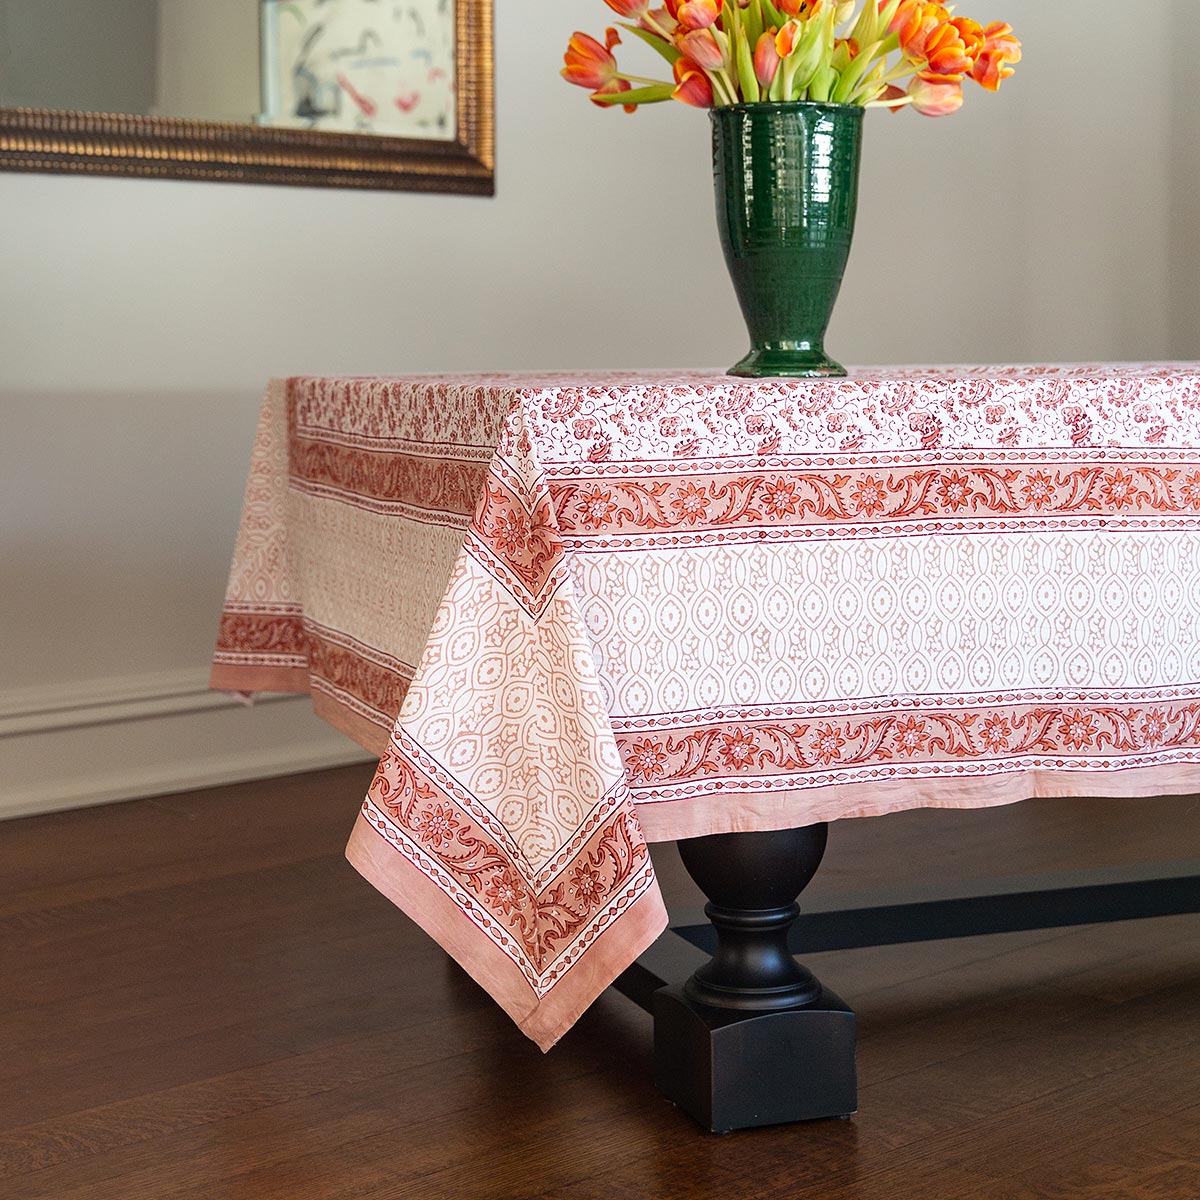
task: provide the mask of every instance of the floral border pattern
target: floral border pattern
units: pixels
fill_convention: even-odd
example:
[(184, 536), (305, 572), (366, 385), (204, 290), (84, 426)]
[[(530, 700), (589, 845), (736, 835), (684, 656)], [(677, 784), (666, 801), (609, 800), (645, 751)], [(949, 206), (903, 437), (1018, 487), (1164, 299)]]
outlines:
[(1194, 758), (1200, 745), (1200, 703), (1163, 703), (1118, 705), (1078, 703), (994, 706), (970, 711), (948, 711), (932, 708), (872, 715), (831, 715), (809, 720), (770, 719), (719, 722), (685, 730), (617, 732), (617, 739), (635, 797), (641, 788), (655, 788), (710, 778), (754, 778), (767, 790), (775, 776), (787, 776), (791, 787), (803, 776), (878, 764), (988, 763), (1031, 756), (1060, 767), (1086, 759), (1151, 754), (1164, 762), (1170, 751), (1181, 750)]
[(516, 963), (537, 995), (548, 993), (579, 952), (653, 882), (648, 851), (632, 810), (622, 794), (605, 798), (564, 846), (552, 870), (532, 879), (486, 812), (481, 823), (477, 806), (461, 802), (413, 765), (413, 757), (394, 742), (382, 757), (363, 809), (370, 819), (372, 806), (385, 812), (393, 831), (417, 851), (423, 873), (436, 880), (439, 874), (452, 880), (463, 905), (472, 908), (476, 925)]
[(1118, 463), (1090, 463), (1065, 470), (1044, 464), (999, 466), (981, 463), (893, 468), (757, 471), (732, 475), (632, 478), (617, 476), (552, 484), (560, 528), (564, 534), (613, 537), (621, 534), (736, 527), (766, 528), (841, 522), (891, 522), (926, 518), (941, 519), (966, 516), (1155, 515), (1200, 516), (1200, 469)]

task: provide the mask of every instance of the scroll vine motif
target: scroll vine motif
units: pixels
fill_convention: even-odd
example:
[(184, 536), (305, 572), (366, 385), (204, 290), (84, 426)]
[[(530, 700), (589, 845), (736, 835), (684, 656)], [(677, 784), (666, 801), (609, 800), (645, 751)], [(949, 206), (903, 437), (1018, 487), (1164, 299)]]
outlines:
[(1092, 706), (1088, 704), (883, 715), (860, 719), (850, 716), (786, 723), (769, 720), (715, 723), (679, 736), (652, 737), (638, 732), (616, 735), (630, 780), (633, 785), (713, 776), (766, 775), (897, 761), (975, 760), (980, 763), (1031, 753), (1071, 756), (1156, 751), (1193, 745), (1200, 734), (1200, 703), (1181, 705)]
[(623, 478), (559, 484), (554, 488), (559, 527), (564, 533), (652, 531), (683, 528), (797, 524), (810, 520), (827, 522), (985, 514), (1039, 516), (1087, 513), (1179, 515), (1200, 513), (1200, 471), (1186, 474), (1170, 467), (1089, 465), (1067, 470), (969, 465), (898, 470), (817, 471), (797, 470), (744, 475), (643, 480)]
[(499, 838), (489, 834), (465, 807), (416, 770), (393, 742), (382, 757), (367, 797), (388, 812), (396, 825), (475, 899), (476, 903), (517, 940), (534, 977), (541, 977), (565, 947), (617, 898), (648, 860), (648, 851), (627, 801), (617, 806), (550, 881), (539, 890)]

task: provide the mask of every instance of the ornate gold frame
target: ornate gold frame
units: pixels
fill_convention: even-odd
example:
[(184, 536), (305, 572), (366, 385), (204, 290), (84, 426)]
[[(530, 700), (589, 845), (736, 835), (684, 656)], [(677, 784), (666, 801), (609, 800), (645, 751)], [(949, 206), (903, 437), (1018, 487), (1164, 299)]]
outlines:
[(254, 183), (405, 190), (490, 195), (494, 193), (494, 101), (493, 0), (456, 0), (457, 133), (455, 140), (416, 139), (271, 128), (221, 122), (37, 109), (0, 109), (0, 170), (61, 172)]

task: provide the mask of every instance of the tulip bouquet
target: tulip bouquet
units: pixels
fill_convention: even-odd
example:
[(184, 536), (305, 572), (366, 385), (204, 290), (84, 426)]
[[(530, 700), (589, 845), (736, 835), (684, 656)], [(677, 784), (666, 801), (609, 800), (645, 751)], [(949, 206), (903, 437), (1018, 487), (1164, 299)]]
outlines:
[(624, 21), (617, 24), (653, 48), (673, 69), (670, 83), (626, 74), (619, 70), (612, 50), (621, 40), (616, 28), (608, 28), (604, 44), (579, 31), (570, 40), (561, 74), (571, 83), (590, 89), (593, 103), (634, 111), (639, 105), (674, 99), (701, 108), (770, 101), (811, 101), (897, 109), (906, 105), (927, 116), (947, 115), (961, 107), (967, 77), (994, 92), (1021, 58), (1021, 46), (1006, 23), (981, 24), (931, 0), (665, 0), (664, 6), (652, 9), (650, 0), (604, 0)]

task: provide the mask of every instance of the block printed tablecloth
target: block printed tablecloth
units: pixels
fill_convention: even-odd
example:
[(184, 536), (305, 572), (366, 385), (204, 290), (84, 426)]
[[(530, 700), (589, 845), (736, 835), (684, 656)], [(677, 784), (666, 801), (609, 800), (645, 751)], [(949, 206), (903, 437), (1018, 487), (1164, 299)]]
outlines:
[(319, 714), (383, 757), (347, 849), (352, 864), (451, 951), (545, 1049), (666, 924), (645, 841), (802, 824), (922, 806), (985, 806), (1048, 794), (1148, 795), (1200, 789), (1200, 366), (863, 371), (833, 382), (743, 381), (704, 374), (292, 380), (271, 385), (263, 409), (211, 682), (222, 689), (310, 691)]

